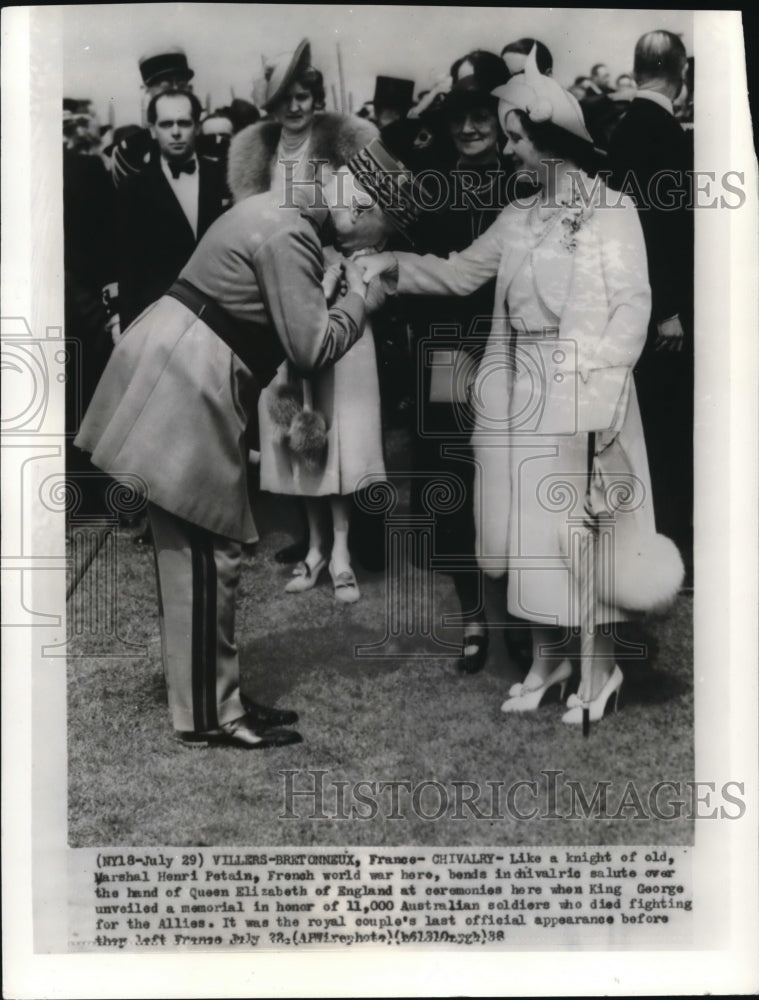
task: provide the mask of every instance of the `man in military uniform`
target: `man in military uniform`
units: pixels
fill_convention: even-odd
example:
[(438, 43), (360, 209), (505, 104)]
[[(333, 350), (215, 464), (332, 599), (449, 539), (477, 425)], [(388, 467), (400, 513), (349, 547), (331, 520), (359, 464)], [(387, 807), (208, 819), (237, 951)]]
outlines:
[(240, 545), (257, 538), (248, 500), (246, 426), (261, 392), (286, 356), (304, 374), (337, 361), (361, 335), (365, 312), (365, 286), (356, 267), (347, 261), (342, 282), (335, 271), (325, 274), (321, 243), (329, 234), (346, 254), (384, 244), (393, 228), (404, 229), (414, 222), (415, 206), (409, 199), (410, 176), (377, 139), (356, 157), (353, 169), (341, 168), (326, 189), (326, 202), (318, 185), (292, 191), (291, 207), (280, 207), (281, 196), (266, 192), (243, 200), (212, 224), (176, 282), (162, 298), (140, 316), (117, 344), (75, 443), (91, 455), (94, 464), (114, 477), (137, 476), (144, 482), (157, 557), (164, 665), (174, 729), (183, 743), (221, 742), (249, 748), (263, 748), (301, 741), (298, 733), (281, 727), (296, 722), (296, 714), (252, 704), (241, 694), (238, 655), (234, 640), (235, 598), (240, 571)]

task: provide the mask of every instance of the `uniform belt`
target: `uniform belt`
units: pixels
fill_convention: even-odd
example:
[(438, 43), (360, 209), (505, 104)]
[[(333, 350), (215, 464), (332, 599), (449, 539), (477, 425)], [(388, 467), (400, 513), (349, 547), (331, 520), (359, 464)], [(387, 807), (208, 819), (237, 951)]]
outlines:
[(180, 277), (176, 279), (166, 294), (178, 300), (203, 321), (233, 352), (250, 370), (262, 388), (272, 380), (279, 366), (285, 358), (285, 353), (277, 334), (270, 328), (249, 326), (234, 317), (215, 301), (186, 279)]

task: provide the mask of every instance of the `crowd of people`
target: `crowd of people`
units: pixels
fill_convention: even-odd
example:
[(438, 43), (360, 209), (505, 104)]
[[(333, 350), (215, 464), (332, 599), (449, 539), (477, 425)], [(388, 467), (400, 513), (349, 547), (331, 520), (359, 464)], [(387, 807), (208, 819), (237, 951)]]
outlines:
[[(182, 742), (263, 748), (297, 742), (296, 713), (253, 703), (241, 692), (233, 619), (242, 545), (257, 539), (250, 508), (250, 468), (256, 466), (261, 490), (297, 498), (302, 532), (277, 558), (295, 564), (286, 593), (303, 596), (327, 569), (339, 603), (361, 600), (353, 556), (375, 569), (384, 565), (380, 531), (356, 530), (357, 495), (386, 478), (386, 430), (399, 422), (408, 430), (412, 510), (420, 511), (434, 482), (455, 483), (462, 501), (436, 516), (434, 557), (452, 576), (465, 624), (459, 670), (474, 675), (486, 664), (489, 630), (482, 599), (486, 577), (507, 577), (507, 614), (532, 628), (529, 649), (512, 649), (530, 666), (502, 703), (503, 713), (534, 711), (554, 686), (563, 692), (581, 650), (586, 666), (562, 720), (569, 724), (600, 718), (623, 684), (610, 625), (667, 603), (692, 569), (693, 327), (693, 230), (689, 181), (692, 169), (693, 66), (678, 35), (655, 29), (637, 40), (630, 72), (616, 78), (600, 63), (566, 89), (553, 77), (553, 53), (536, 38), (463, 54), (433, 88), (414, 97), (414, 80), (377, 76), (375, 93), (356, 115), (326, 111), (325, 82), (306, 41), (269, 64), (254, 89), (254, 100), (205, 111), (192, 88), (193, 72), (181, 48), (141, 58), (145, 122), (101, 130), (87, 100), (64, 99), (64, 222), (67, 337), (80, 341), (84, 365), (69, 381), (70, 474), (94, 466), (110, 476), (134, 475), (146, 484), (149, 527), (139, 536), (156, 547), (165, 673), (174, 730)], [(574, 485), (575, 503), (558, 503), (566, 484)], [(601, 554), (611, 538), (611, 562)]]

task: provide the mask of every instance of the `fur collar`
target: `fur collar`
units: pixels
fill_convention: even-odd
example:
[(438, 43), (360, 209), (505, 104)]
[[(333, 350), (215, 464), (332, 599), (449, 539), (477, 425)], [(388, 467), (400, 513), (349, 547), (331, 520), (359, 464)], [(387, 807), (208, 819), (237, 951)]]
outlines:
[[(228, 170), (228, 184), (236, 203), (244, 198), (270, 189), (273, 163), (281, 133), (281, 125), (273, 121), (266, 121), (246, 127), (233, 138), (229, 151)], [(367, 120), (352, 116), (326, 112), (315, 117), (312, 129), (309, 154), (313, 159), (326, 161), (333, 170), (344, 164), (378, 134), (376, 127)]]

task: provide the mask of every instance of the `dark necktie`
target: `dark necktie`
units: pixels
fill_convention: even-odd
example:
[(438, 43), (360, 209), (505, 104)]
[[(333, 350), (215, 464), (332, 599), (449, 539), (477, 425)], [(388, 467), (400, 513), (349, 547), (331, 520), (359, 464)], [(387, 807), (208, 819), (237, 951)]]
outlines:
[(194, 159), (190, 159), (182, 163), (178, 163), (169, 162), (169, 166), (173, 179), (178, 179), (183, 172), (191, 175), (195, 173), (196, 167), (196, 162)]

